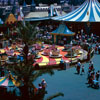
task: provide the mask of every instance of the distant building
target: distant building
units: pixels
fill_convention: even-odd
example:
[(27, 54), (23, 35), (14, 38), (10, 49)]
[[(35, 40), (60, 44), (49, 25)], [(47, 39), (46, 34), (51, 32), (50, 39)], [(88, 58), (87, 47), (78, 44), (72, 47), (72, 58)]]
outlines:
[(4, 22), (5, 20), (11, 12), (12, 13), (16, 16), (17, 19), (18, 13), (20, 10), (19, 11), (20, 8), (18, 0), (0, 0), (0, 19), (1, 17)]
[(36, 7), (34, 0), (32, 0), (32, 1), (31, 5), (27, 5), (25, 1), (24, 2), (22, 7), (22, 11), (25, 17), (29, 12), (31, 12), (35, 11), (35, 5)]

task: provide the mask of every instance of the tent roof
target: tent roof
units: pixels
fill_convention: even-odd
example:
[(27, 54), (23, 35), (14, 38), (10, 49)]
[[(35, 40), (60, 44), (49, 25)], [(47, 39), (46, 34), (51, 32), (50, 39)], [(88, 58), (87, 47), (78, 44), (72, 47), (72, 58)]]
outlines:
[(26, 4), (25, 0), (24, 0), (23, 5), (25, 8), (27, 4)]
[(71, 36), (75, 35), (75, 33), (69, 30), (67, 26), (64, 24), (60, 24), (58, 28), (49, 34), (58, 35), (67, 36)]
[(8, 24), (16, 22), (17, 20), (13, 14), (10, 14), (6, 20), (5, 23), (10, 23)]
[(77, 22), (100, 22), (100, 5), (98, 1), (96, 0), (86, 0), (79, 8), (71, 12), (70, 13), (63, 16), (51, 18), (54, 20), (68, 21)]
[(6, 76), (4, 77), (0, 77), (0, 86), (5, 86), (6, 87), (7, 86), (12, 87), (16, 86), (20, 86), (21, 84), (16, 82), (16, 79), (11, 75), (10, 74), (11, 80), (8, 80), (10, 79)]
[(35, 5), (35, 4), (34, 0), (32, 0), (32, 1), (31, 5)]

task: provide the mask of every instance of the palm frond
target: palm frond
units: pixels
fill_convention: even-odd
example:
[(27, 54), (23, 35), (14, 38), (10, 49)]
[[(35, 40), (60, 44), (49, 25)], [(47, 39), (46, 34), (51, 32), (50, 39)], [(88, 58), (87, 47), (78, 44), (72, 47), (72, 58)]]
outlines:
[(47, 98), (46, 100), (51, 100), (55, 98), (60, 96), (64, 96), (64, 94), (60, 92), (61, 93), (57, 93)]
[(24, 41), (26, 42), (29, 43), (29, 41), (35, 38), (37, 33), (40, 31), (35, 28), (41, 23), (38, 23), (30, 24), (30, 22), (25, 22), (25, 26), (24, 23), (20, 23), (18, 24), (18, 28), (16, 30), (20, 38), (21, 37), (23, 40)]
[(39, 77), (45, 74), (53, 75), (54, 73), (54, 71), (50, 69), (43, 69), (45, 70), (40, 70), (34, 73), (33, 75), (33, 79), (32, 80), (34, 81)]

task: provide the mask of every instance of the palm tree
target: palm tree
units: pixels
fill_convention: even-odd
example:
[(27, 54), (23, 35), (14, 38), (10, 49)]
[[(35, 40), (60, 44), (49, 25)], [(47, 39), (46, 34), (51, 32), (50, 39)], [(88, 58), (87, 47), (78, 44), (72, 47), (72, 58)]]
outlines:
[[(35, 68), (33, 66), (33, 58), (31, 57), (28, 61), (24, 60), (24, 61), (17, 64), (11, 65), (9, 65), (7, 66), (9, 70), (15, 74), (16, 77), (17, 75), (17, 79), (16, 82), (18, 82), (22, 85), (20, 89), (21, 90), (22, 98), (24, 98), (24, 100), (31, 100), (31, 99), (36, 97), (37, 98), (38, 98), (38, 96), (34, 96), (34, 91), (33, 91), (36, 87), (35, 88), (34, 82), (37, 78), (44, 74), (48, 74), (47, 73), (51, 75), (55, 74), (54, 73), (53, 70), (49, 69), (39, 70), (35, 70)], [(25, 44), (24, 50), (23, 48), (25, 55), (26, 53), (26, 58), (27, 60), (28, 49), (28, 45), (26, 44), (29, 44), (30, 40), (35, 38), (35, 34), (36, 35), (38, 30), (36, 30), (36, 28), (37, 24), (32, 25), (28, 22), (27, 21), (24, 25), (24, 23), (20, 23), (18, 28), (17, 31), (18, 32), (20, 37), (21, 37)], [(48, 98), (47, 100), (51, 100), (53, 97), (62, 96), (62, 95), (63, 94), (59, 93), (54, 95), (53, 96)], [(45, 93), (45, 91), (43, 91), (43, 93), (41, 97), (41, 99), (39, 98), (40, 99), (38, 100), (43, 100)], [(37, 100), (39, 99), (35, 99)]]
[(36, 23), (32, 25), (32, 24), (29, 23), (31, 22), (27, 22), (23, 21), (23, 22), (18, 23), (18, 28), (16, 30), (18, 34), (19, 38), (21, 38), (25, 45), (23, 49), (24, 57), (26, 61), (27, 64), (27, 57), (29, 49), (29, 45), (31, 45), (34, 41), (35, 43), (35, 39), (37, 32), (38, 34), (40, 30), (37, 29), (37, 27), (39, 24), (40, 23)]
[(17, 80), (15, 80), (21, 84), (23, 84), (22, 88), (23, 86), (23, 89), (20, 89), (25, 91), (22, 91), (22, 94), (23, 98), (27, 99), (25, 100), (30, 100), (28, 99), (34, 97), (33, 93), (34, 95), (34, 91), (32, 91), (36, 88), (34, 84), (33, 84), (35, 80), (43, 74), (47, 74), (47, 73), (51, 75), (55, 74), (54, 73), (52, 70), (48, 69), (42, 70), (38, 70), (36, 71), (33, 66), (32, 60), (30, 59), (27, 64), (24, 62), (20, 62), (20, 64), (16, 64), (16, 67), (14, 64), (13, 66), (11, 65), (8, 66), (8, 69), (15, 74), (16, 77), (17, 75)]
[[(39, 77), (44, 74), (46, 74), (53, 75), (54, 73), (54, 71), (50, 69), (40, 70), (35, 70), (32, 65), (32, 61), (30, 60), (27, 65), (23, 63), (21, 63), (15, 66), (16, 65), (12, 66), (12, 65), (10, 66), (9, 64), (8, 69), (12, 72), (13, 72), (16, 77), (17, 75), (17, 79), (16, 82), (18, 82), (22, 85), (21, 88), (19, 88), (21, 92), (22, 95), (21, 95), (24, 100), (30, 100), (34, 99), (39, 100), (44, 100), (45, 93), (47, 92), (43, 90), (41, 95), (34, 95), (34, 89), (36, 89), (35, 84), (34, 86), (34, 81)], [(62, 93), (57, 93), (51, 96), (46, 99), (45, 100), (51, 100), (56, 97), (65, 95)]]
[(34, 40), (36, 36), (37, 33), (39, 33), (39, 29), (38, 31), (37, 27), (39, 24), (40, 23), (30, 24), (30, 22), (28, 22), (22, 21), (24, 22), (20, 22), (18, 25), (18, 28), (16, 29), (18, 34), (21, 39), (22, 37), (23, 42), (29, 44), (31, 44), (29, 43), (33, 41), (31, 40)]

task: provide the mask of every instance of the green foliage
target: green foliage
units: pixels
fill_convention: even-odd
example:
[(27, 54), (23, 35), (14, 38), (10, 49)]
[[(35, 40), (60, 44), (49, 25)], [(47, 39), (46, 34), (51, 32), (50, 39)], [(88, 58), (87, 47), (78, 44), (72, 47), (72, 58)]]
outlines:
[(31, 43), (33, 39), (34, 41), (36, 34), (40, 31), (38, 30), (37, 29), (37, 25), (38, 27), (39, 23), (36, 23), (32, 25), (32, 24), (29, 23), (31, 22), (22, 22), (18, 24), (18, 28), (16, 29), (18, 34), (20, 38), (22, 38), (23, 41), (29, 44), (30, 43)]
[(16, 77), (17, 75), (17, 80), (16, 81), (21, 83), (22, 85), (23, 83), (23, 89), (25, 90), (23, 94), (23, 91), (22, 94), (23, 96), (26, 91), (26, 93), (25, 97), (27, 94), (27, 97), (31, 98), (34, 97), (34, 92), (33, 91), (36, 87), (35, 88), (34, 82), (37, 78), (44, 74), (54, 75), (52, 74), (54, 74), (53, 70), (49, 69), (39, 70), (35, 70), (33, 66), (33, 59), (30, 59), (27, 63), (27, 65), (25, 62), (21, 62), (18, 64), (14, 64), (13, 66), (11, 65), (7, 66), (9, 70), (15, 74)]
[[(33, 66), (33, 62), (32, 59), (30, 59), (27, 64), (25, 62), (21, 62), (18, 64), (10, 65), (6, 67), (10, 70), (10, 71), (14, 73), (17, 79), (16, 81), (21, 83), (19, 84), (22, 84), (22, 88), (18, 88), (21, 89), (22, 98), (24, 98), (26, 100), (34, 100), (32, 99), (37, 100), (44, 100), (44, 97), (46, 93), (47, 92), (43, 90), (41, 95), (34, 95), (34, 91), (32, 91), (36, 88), (34, 84), (34, 81), (38, 78), (44, 74), (46, 74), (53, 75), (54, 73), (54, 71), (50, 69), (35, 70)], [(57, 93), (47, 98), (46, 100), (52, 100), (52, 99), (57, 97), (60, 96), (64, 96), (64, 94), (62, 93)], [(22, 91), (23, 90), (25, 91)]]

